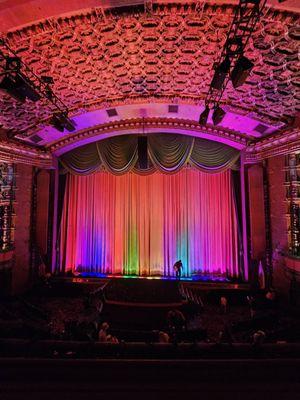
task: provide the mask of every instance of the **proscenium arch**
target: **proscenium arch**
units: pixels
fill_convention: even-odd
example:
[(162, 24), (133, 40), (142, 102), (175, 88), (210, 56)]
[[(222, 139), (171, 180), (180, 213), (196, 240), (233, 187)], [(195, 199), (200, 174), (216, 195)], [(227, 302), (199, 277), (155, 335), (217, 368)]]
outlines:
[[(179, 121), (174, 119), (172, 125), (170, 121), (150, 121), (146, 119), (140, 119), (133, 121), (120, 121), (114, 124), (95, 127), (82, 132), (78, 132), (74, 135), (63, 139), (51, 145), (50, 148), (54, 155), (58, 157), (73, 149), (78, 148), (87, 144), (106, 139), (115, 136), (126, 135), (131, 134), (135, 135), (148, 134), (156, 134), (171, 133), (196, 137), (222, 143), (242, 151), (247, 146), (247, 139), (242, 135), (222, 130), (218, 130), (211, 127), (205, 129), (201, 127), (197, 127), (195, 123), (189, 123), (189, 121)], [(158, 127), (154, 127), (155, 123), (157, 123)]]

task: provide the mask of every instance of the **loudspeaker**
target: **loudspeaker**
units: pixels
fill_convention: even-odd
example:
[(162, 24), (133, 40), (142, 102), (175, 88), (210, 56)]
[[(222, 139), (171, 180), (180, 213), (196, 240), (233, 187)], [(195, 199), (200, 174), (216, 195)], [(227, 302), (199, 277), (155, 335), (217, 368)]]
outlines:
[(148, 169), (148, 154), (147, 150), (148, 144), (148, 138), (145, 136), (142, 136), (138, 137), (138, 164), (140, 169)]

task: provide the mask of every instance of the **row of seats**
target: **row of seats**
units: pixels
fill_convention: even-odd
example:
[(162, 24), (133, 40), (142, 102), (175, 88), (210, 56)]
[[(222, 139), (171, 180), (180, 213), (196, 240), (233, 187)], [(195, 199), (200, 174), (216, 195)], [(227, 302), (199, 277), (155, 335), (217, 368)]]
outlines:
[(122, 342), (118, 344), (110, 343), (67, 341), (43, 340), (37, 341), (18, 339), (0, 339), (0, 357), (20, 357), (62, 358), (104, 358), (159, 359), (240, 359), (263, 358), (273, 359), (282, 358), (296, 359), (300, 357), (300, 343), (266, 344), (255, 346), (250, 344), (240, 343), (231, 345), (227, 344), (189, 343), (170, 344), (150, 343), (128, 343)]

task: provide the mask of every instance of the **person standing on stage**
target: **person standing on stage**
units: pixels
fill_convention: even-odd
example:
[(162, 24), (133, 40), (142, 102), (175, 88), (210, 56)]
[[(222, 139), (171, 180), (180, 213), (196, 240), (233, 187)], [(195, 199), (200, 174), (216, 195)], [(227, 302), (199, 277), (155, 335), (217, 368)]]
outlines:
[(175, 271), (176, 275), (176, 279), (179, 279), (179, 281), (181, 277), (181, 273), (183, 266), (182, 262), (181, 260), (177, 260), (179, 261), (176, 261), (173, 267)]

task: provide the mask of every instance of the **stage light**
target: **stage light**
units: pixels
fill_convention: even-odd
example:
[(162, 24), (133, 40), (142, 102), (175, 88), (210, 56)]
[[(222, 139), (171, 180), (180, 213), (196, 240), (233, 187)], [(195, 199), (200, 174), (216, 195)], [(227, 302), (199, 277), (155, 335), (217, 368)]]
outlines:
[(240, 86), (245, 82), (251, 71), (254, 65), (249, 59), (243, 56), (241, 56), (237, 61), (232, 71), (231, 76), (232, 83), (235, 89), (236, 88)]
[(5, 73), (13, 85), (12, 90), (14, 94), (11, 96), (15, 97), (16, 92), (18, 97), (23, 100), (19, 100), (24, 102), (23, 98), (27, 98), (35, 102), (39, 100), (40, 96), (34, 87), (34, 83), (32, 82), (26, 77), (22, 74), (21, 69), (21, 62), (20, 58), (16, 57), (8, 57), (6, 60)]
[(71, 132), (75, 131), (76, 127), (76, 125), (74, 121), (68, 118), (66, 118), (64, 123), (65, 129), (66, 129), (70, 132)]
[(27, 98), (35, 102), (40, 99), (40, 95), (35, 89), (33, 83), (21, 73), (21, 60), (17, 57), (8, 57), (6, 60), (6, 64), (5, 68), (4, 77), (0, 84), (0, 89), (10, 95), (10, 96), (23, 103), (25, 100)]
[(64, 126), (62, 121), (60, 117), (60, 114), (53, 114), (53, 115), (50, 120), (50, 124), (56, 129), (61, 132), (64, 132)]
[(51, 118), (50, 120), (50, 124), (56, 129), (61, 132), (64, 132), (65, 129), (69, 131), (69, 132), (73, 132), (76, 128), (76, 126), (75, 122), (68, 118), (67, 114), (65, 113), (54, 113)]
[(209, 115), (210, 110), (208, 106), (206, 106), (204, 110), (200, 115), (199, 120), (199, 124), (204, 125), (208, 124), (207, 123), (207, 122)]
[(24, 103), (26, 98), (25, 94), (20, 91), (16, 86), (15, 82), (11, 76), (6, 75), (0, 83), (0, 90), (8, 94), (16, 100), (22, 103)]
[(24, 94), (26, 98), (27, 98), (34, 102), (38, 101), (41, 97), (38, 92), (37, 92), (33, 86), (32, 82), (28, 80), (28, 79), (21, 75), (17, 75), (16, 78), (16, 86), (20, 92)]
[(213, 112), (212, 118), (213, 122), (214, 125), (218, 125), (223, 119), (226, 113), (221, 107), (217, 106), (216, 107)]
[(55, 84), (54, 83), (54, 79), (52, 77), (48, 76), (41, 76), (41, 80), (45, 83), (49, 85)]
[(229, 73), (230, 67), (230, 61), (228, 57), (226, 57), (224, 61), (218, 66), (216, 67), (214, 76), (211, 83), (211, 87), (215, 88), (213, 89), (221, 90), (227, 75)]
[(147, 136), (142, 136), (138, 137), (138, 162), (139, 168), (143, 170), (148, 169), (148, 140)]
[(250, 4), (259, 5), (261, 0), (241, 0), (241, 4)]

